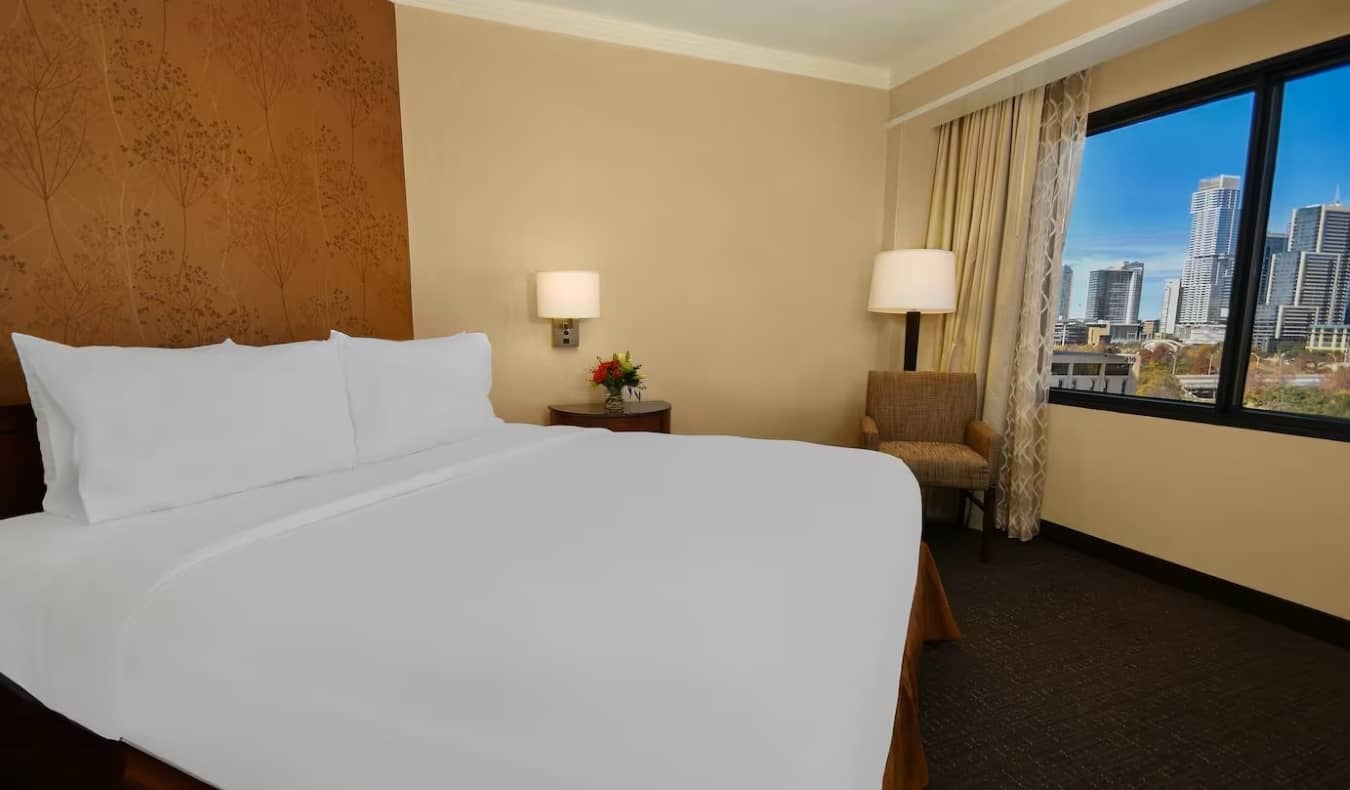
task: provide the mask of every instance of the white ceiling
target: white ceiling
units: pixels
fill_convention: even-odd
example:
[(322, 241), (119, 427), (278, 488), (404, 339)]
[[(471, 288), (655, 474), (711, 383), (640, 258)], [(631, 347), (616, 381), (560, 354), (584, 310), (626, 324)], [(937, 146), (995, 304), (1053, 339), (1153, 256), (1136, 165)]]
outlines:
[(1063, 0), (394, 0), (403, 3), (535, 28), (839, 80), (882, 87), (898, 84), (1067, 1)]

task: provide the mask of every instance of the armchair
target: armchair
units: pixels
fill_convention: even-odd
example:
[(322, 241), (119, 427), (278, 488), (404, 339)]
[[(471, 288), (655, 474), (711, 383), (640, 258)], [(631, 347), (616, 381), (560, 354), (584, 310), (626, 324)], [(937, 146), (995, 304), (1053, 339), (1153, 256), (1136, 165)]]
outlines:
[[(959, 489), (966, 498), (981, 508), (983, 515), (980, 560), (990, 561), (996, 524), (996, 500), (1001, 458), (1001, 436), (976, 417), (976, 378), (974, 374), (925, 372), (869, 371), (866, 410), (861, 424), (865, 447), (900, 458), (912, 470), (921, 486)], [(983, 491), (983, 500), (974, 497), (972, 491)]]

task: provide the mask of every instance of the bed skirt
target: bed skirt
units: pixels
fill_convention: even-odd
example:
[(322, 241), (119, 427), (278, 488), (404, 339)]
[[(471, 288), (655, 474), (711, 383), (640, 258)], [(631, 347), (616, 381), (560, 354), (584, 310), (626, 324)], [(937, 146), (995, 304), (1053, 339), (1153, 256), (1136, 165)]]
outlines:
[[(0, 683), (0, 732), (13, 733), (0, 740), (0, 787), (39, 787), (118, 788), (122, 790), (209, 790), (209, 786), (123, 743), (104, 740), (52, 712), (11, 684)], [(917, 790), (928, 785), (928, 770), (919, 731), (918, 696), (919, 665), (924, 642), (960, 639), (959, 629), (953, 619), (933, 558), (926, 545), (921, 545), (918, 573), (904, 653), (891, 746), (884, 770), (882, 790)]]
[(918, 684), (921, 656), (925, 642), (959, 640), (960, 632), (951, 612), (934, 560), (926, 544), (921, 544), (917, 579), (904, 651), (896, 714), (890, 751), (883, 776), (882, 790), (917, 790), (928, 785), (928, 770), (919, 729)]

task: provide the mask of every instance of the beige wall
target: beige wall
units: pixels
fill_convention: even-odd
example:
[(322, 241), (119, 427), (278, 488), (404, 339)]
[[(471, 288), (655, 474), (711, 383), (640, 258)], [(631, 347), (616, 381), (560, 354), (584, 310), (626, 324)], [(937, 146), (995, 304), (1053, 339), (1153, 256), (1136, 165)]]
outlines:
[(1344, 493), (1350, 462), (1350, 444), (1053, 405), (1050, 420), (1049, 469), (1044, 519), (1262, 591), (1350, 619), (1350, 525)]
[[(415, 332), (422, 337), (472, 329), (488, 332), (494, 346), (494, 404), (506, 420), (544, 420), (546, 403), (597, 399), (582, 378), (596, 355), (630, 349), (650, 376), (648, 397), (671, 400), (676, 432), (719, 432), (856, 444), (867, 370), (893, 355), (885, 320), (865, 312), (872, 257), (882, 244), (886, 92), (605, 44), (399, 6), (397, 30), (408, 196)], [(602, 274), (602, 318), (583, 321), (580, 350), (551, 348), (549, 323), (533, 317), (533, 272), (565, 268), (596, 269)]]
[[(1051, 407), (1048, 483), (1043, 517), (1066, 526), (1342, 617), (1350, 617), (1350, 524), (1341, 494), (1350, 465), (1350, 444), (1056, 406)], [(1092, 69), (1094, 110), (1350, 32), (1350, 4), (1341, 0), (1272, 0), (1106, 62)], [(922, 243), (936, 146), (934, 124), (944, 116), (939, 109), (899, 125), (889, 136), (886, 212), (896, 246)], [(958, 88), (961, 80), (995, 72), (1040, 49), (1054, 47), (1094, 23), (1085, 16), (1076, 24), (1059, 26), (1035, 22), (891, 92), (892, 111), (899, 113)], [(1091, 12), (1075, 0), (1058, 13)], [(1132, 1), (1111, 5), (1115, 11), (1138, 4)]]

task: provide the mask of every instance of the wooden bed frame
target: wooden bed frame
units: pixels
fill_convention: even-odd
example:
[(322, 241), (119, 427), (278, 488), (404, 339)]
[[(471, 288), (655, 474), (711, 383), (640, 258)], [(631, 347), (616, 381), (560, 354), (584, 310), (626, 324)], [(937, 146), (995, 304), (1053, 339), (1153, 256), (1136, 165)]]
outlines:
[(5, 470), (0, 476), (0, 519), (40, 511), (45, 490), (42, 461), (38, 442), (34, 412), (28, 404), (0, 406), (0, 470)]
[[(0, 788), (70, 787), (88, 790), (212, 790), (206, 784), (122, 742), (104, 739), (48, 708), (0, 675), (0, 734), (0, 781)], [(918, 685), (919, 659), (925, 641), (960, 639), (928, 547), (922, 544), (915, 594), (911, 609), (890, 752), (885, 765), (881, 790), (917, 790), (927, 785), (928, 772), (918, 728)], [(0, 519), (41, 511), (44, 492), (43, 469), (34, 414), (29, 404), (0, 406)]]

